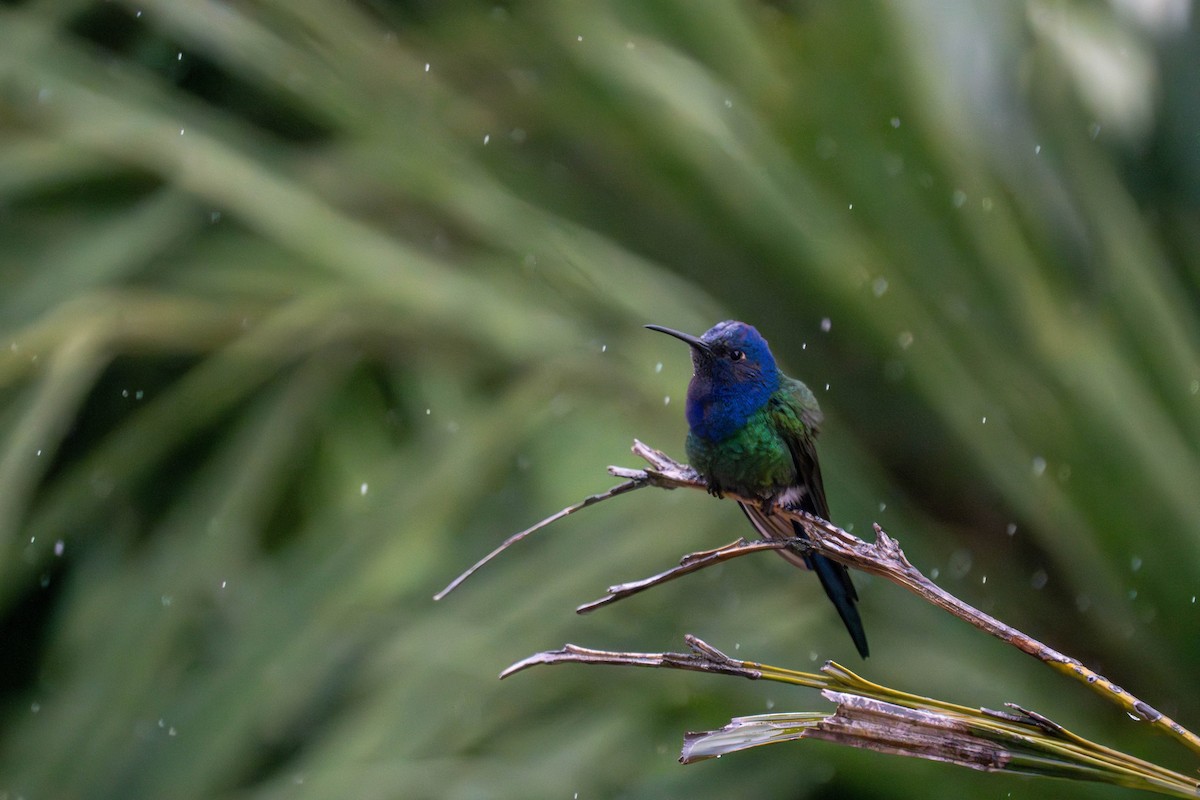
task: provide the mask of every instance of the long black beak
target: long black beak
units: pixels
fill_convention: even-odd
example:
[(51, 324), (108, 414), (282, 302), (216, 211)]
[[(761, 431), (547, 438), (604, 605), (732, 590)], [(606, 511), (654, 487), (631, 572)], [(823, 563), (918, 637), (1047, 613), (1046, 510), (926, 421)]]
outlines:
[(688, 344), (694, 349), (706, 354), (711, 354), (711, 346), (699, 338), (695, 336), (662, 326), (652, 324), (643, 326), (651, 330), (666, 334), (682, 341)]

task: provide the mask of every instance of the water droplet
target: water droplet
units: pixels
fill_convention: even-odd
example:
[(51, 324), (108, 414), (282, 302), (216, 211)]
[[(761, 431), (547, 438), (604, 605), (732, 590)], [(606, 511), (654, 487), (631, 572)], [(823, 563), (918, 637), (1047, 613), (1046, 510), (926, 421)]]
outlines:
[(160, 599), (162, 606), (167, 607), (171, 605), (173, 601), (173, 597), (169, 595), (162, 595)]
[(853, 210), (854, 206), (854, 204), (853, 203), (849, 203), (848, 206), (848, 210)]
[(222, 580), (220, 589), (224, 589), (227, 588), (227, 580)]
[(43, 451), (40, 448), (36, 450), (35, 456), (39, 457), (41, 456)]
[(1131, 571), (1135, 572), (1139, 571), (1142, 566), (1143, 562), (1141, 558), (1134, 555), (1131, 559)]
[(727, 108), (732, 108), (733, 104), (731, 99), (727, 98), (724, 101), (724, 106)]
[(1040, 155), (1041, 149), (1041, 145), (1037, 143), (1034, 148), (1035, 155)]
[(1043, 589), (1048, 582), (1048, 575), (1045, 570), (1041, 569), (1034, 571), (1030, 583), (1033, 589), (1039, 590)]
[(601, 353), (605, 353), (607, 350), (607, 345), (603, 344), (600, 349)]
[(129, 397), (129, 393), (128, 389), (123, 389), (121, 392), (121, 396), (124, 398), (128, 398)]
[(30, 707), (31, 713), (36, 714), (40, 712), (40, 703), (36, 702), (32, 702)]
[(984, 197), (981, 201), (981, 205), (982, 209), (986, 212), (992, 211), (994, 204), (993, 198), (988, 197)]
[(1138, 591), (1135, 589), (1130, 589), (1128, 595), (1130, 600), (1136, 599), (1138, 595)]
[(886, 502), (880, 502), (879, 505), (879, 512), (882, 512), (886, 510), (887, 506)]
[(967, 197), (966, 193), (960, 189), (956, 189), (952, 195), (952, 203), (955, 208), (961, 208), (966, 203)]
[(181, 51), (177, 53), (177, 61), (181, 62), (183, 58), (183, 54)]
[(960, 579), (966, 576), (971, 570), (973, 559), (971, 552), (966, 549), (958, 549), (951, 554), (949, 560), (948, 569), (950, 577), (954, 579)]
[(822, 332), (830, 332), (832, 325), (831, 318), (826, 317), (821, 320), (820, 327)]
[(981, 424), (986, 424), (987, 420), (987, 417), (985, 416), (984, 415), (981, 419)]
[[(1189, 387), (1190, 393), (1194, 395), (1200, 393), (1200, 380), (1193, 380)], [(15, 349), (15, 343), (14, 346)]]
[(986, 584), (987, 582), (987, 576), (985, 575), (983, 575), (981, 581), (982, 584)]
[(872, 291), (876, 297), (880, 297), (888, 290), (888, 281), (883, 276), (876, 278), (872, 285)]
[(1044, 474), (1047, 466), (1046, 460), (1040, 456), (1036, 456), (1032, 462), (1032, 471), (1035, 477), (1039, 477)]
[(483, 138), (483, 144), (486, 145), (489, 143), (490, 139), (490, 134), (485, 134)]
[(661, 373), (663, 368), (663, 363), (661, 362), (657, 362), (654, 369), (656, 374), (657, 373)]
[(1016, 534), (1017, 528), (1017, 524), (1009, 522), (1006, 526), (1005, 531), (1008, 536), (1012, 536)]
[(912, 344), (914, 340), (914, 337), (912, 333), (908, 331), (902, 331), (898, 337), (898, 344), (901, 349), (908, 349)]
[(935, 580), (939, 577), (940, 573), (939, 568), (935, 567), (930, 570), (930, 576), (931, 580)]
[(360, 495), (365, 496), (368, 492), (368, 482), (363, 482), (360, 486)]
[(899, 117), (892, 117), (890, 121), (891, 126), (893, 129), (897, 129), (901, 126), (901, 121)]
[(168, 736), (170, 737), (174, 737), (178, 734), (174, 726), (172, 726), (168, 728)]
[(139, 389), (135, 393), (135, 400), (142, 400), (144, 397), (144, 390)]
[(64, 541), (60, 539), (56, 541), (54, 548), (54, 553), (56, 557), (61, 557), (63, 554), (65, 548)]
[(578, 35), (577, 37), (577, 41), (580, 42), (584, 41), (583, 40), (583, 36), (582, 35)]
[(428, 416), (431, 415), (431, 408), (428, 408), (428, 406), (425, 410), (425, 414)]
[(1101, 131), (1101, 125), (1097, 122), (1093, 122), (1089, 127), (1088, 131), (1090, 139), (1095, 140), (1097, 139)]
[(664, 405), (669, 405), (670, 401), (670, 396), (664, 396)]

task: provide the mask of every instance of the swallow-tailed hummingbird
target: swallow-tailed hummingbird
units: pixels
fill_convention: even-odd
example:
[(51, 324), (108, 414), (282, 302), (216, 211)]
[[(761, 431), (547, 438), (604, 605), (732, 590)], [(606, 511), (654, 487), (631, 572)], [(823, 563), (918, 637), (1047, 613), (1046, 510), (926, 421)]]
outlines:
[[(766, 341), (753, 326), (733, 320), (719, 323), (699, 337), (656, 325), (645, 326), (686, 342), (691, 347), (693, 374), (687, 391), (686, 416), (689, 427), (685, 450), (691, 463), (716, 495), (724, 491), (793, 506), (826, 520), (830, 518), (814, 442), (823, 419), (815, 397), (805, 384), (780, 372)], [(786, 560), (814, 571), (837, 610), (862, 658), (869, 656), (866, 636), (856, 607), (857, 595), (845, 566), (825, 557), (799, 549), (778, 551)], [(772, 540), (807, 537), (802, 527), (771, 513), (760, 504), (741, 503), (741, 508), (762, 538)]]

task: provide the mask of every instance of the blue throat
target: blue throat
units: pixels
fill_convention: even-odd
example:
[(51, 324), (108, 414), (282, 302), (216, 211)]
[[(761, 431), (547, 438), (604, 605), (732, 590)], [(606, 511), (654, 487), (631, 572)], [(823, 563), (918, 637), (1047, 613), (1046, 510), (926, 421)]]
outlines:
[(779, 373), (773, 366), (756, 381), (733, 381), (731, 376), (716, 375), (698, 370), (688, 386), (686, 415), (691, 433), (700, 438), (712, 442), (718, 442), (728, 438), (742, 429), (752, 417), (767, 405), (771, 396), (779, 386)]

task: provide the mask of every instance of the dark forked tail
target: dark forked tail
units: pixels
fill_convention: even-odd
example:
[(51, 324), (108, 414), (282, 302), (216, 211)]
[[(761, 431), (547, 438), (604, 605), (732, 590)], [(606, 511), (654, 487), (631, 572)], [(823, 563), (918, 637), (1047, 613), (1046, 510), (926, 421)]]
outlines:
[[(865, 659), (870, 654), (863, 625), (855, 604), (858, 598), (847, 568), (843, 565), (824, 556), (790, 549), (778, 550), (780, 555), (793, 564), (807, 568), (816, 573), (826, 594), (832, 602), (846, 627), (860, 655)], [(763, 539), (780, 540), (794, 538), (806, 539), (807, 535), (802, 526), (793, 521), (789, 526), (788, 521), (780, 515), (765, 515), (759, 506), (740, 502), (741, 508)]]
[[(827, 595), (832, 602), (846, 627), (861, 657), (865, 659), (869, 656), (869, 649), (863, 625), (856, 607), (858, 598), (846, 567), (824, 556), (816, 554), (805, 554), (804, 558), (807, 564), (817, 575)], [(799, 525), (794, 525), (798, 537), (804, 537), (805, 533)]]

